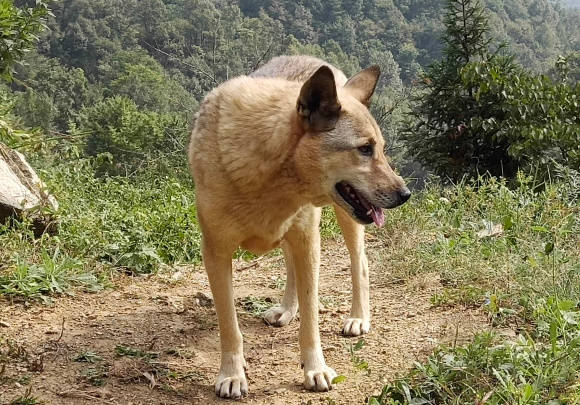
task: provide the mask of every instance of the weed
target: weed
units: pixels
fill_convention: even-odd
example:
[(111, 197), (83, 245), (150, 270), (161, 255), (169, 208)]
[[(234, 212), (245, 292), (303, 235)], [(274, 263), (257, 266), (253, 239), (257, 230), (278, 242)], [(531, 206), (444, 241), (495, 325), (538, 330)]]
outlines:
[(37, 298), (46, 299), (49, 294), (63, 294), (72, 285), (82, 286), (86, 291), (97, 291), (102, 288), (96, 277), (83, 271), (82, 261), (61, 255), (58, 249), (50, 255), (45, 249), (40, 254), (40, 263), (34, 264), (16, 257), (12, 266), (8, 266), (0, 276), (0, 294), (30, 298)]
[(416, 363), (410, 376), (386, 385), (380, 395), (371, 400), (368, 404), (461, 404), (470, 403), (503, 404), (565, 404), (578, 394), (577, 378), (580, 374), (580, 309), (575, 302), (553, 298), (537, 302), (530, 315), (534, 318), (536, 328), (528, 334), (521, 334), (511, 341), (503, 341), (493, 333), (487, 332), (476, 335), (473, 342), (464, 347), (439, 347), (424, 364)]
[(175, 348), (173, 349), (169, 349), (165, 351), (165, 354), (171, 355), (179, 358), (186, 359), (190, 359), (194, 357), (196, 352), (192, 349), (186, 348)]
[(278, 275), (275, 279), (271, 279), (273, 280), (269, 283), (268, 287), (274, 289), (282, 290), (285, 288), (286, 284), (286, 280), (283, 278), (279, 276)]
[(486, 295), (489, 295), (484, 290), (479, 287), (470, 285), (465, 285), (467, 286), (445, 288), (442, 292), (433, 294), (430, 300), (432, 305), (436, 307), (454, 306), (459, 305), (466, 307), (479, 307), (486, 302)]
[(151, 359), (159, 357), (159, 352), (147, 352), (140, 350), (140, 349), (122, 345), (115, 346), (115, 354), (120, 357), (124, 356), (138, 358), (146, 358)]
[(351, 361), (355, 368), (359, 371), (364, 371), (369, 376), (371, 372), (368, 362), (357, 353), (364, 347), (365, 343), (364, 339), (360, 338), (354, 345), (351, 342), (348, 349)]
[(32, 388), (28, 387), (25, 393), (21, 396), (16, 398), (9, 402), (9, 405), (38, 405), (44, 403), (32, 394)]
[(84, 351), (86, 352), (79, 353), (74, 359), (74, 361), (79, 362), (93, 363), (97, 362), (102, 361), (102, 358), (97, 354), (91, 351)]
[(104, 385), (108, 377), (108, 368), (104, 366), (98, 367), (92, 367), (83, 369), (80, 374), (82, 380), (86, 381), (89, 384), (93, 386), (100, 387)]
[(258, 297), (248, 296), (237, 300), (239, 305), (246, 311), (256, 317), (261, 317), (266, 310), (270, 308), (274, 304), (274, 300), (269, 297)]
[(60, 207), (58, 213), (58, 234), (52, 236), (46, 234), (35, 240), (31, 225), (25, 221), (0, 224), (0, 288), (0, 294), (24, 298), (45, 299), (55, 294), (62, 294), (74, 288), (96, 291), (108, 285), (108, 276), (114, 269), (133, 274), (154, 272), (160, 265), (181, 262), (199, 262), (201, 234), (197, 222), (194, 189), (190, 176), (183, 172), (169, 178), (146, 172), (132, 178), (110, 177), (95, 177), (95, 159), (79, 159), (75, 156), (74, 165), (62, 158), (55, 165), (44, 161), (45, 168), (39, 171), (41, 176), (48, 184), (49, 188), (59, 199)]

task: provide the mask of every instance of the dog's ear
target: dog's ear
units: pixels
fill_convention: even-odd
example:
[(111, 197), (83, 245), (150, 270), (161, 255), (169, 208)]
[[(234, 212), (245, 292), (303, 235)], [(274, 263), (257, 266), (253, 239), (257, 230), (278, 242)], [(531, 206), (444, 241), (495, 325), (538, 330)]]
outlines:
[(321, 66), (304, 84), (301, 89), (297, 104), (297, 111), (303, 122), (304, 128), (309, 131), (321, 132), (330, 130), (334, 128), (340, 114), (341, 106), (338, 100), (336, 86), (333, 74), (330, 68), (326, 66)]
[(380, 68), (376, 65), (375, 65), (363, 70), (350, 78), (344, 86), (353, 96), (366, 106), (369, 106), (371, 98), (373, 94), (380, 75)]

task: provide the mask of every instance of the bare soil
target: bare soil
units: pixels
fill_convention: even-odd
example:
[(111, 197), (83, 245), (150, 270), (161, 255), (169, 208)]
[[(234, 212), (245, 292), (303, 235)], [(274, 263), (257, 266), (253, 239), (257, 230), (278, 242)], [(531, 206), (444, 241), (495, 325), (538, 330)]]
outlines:
[[(0, 363), (0, 404), (7, 404), (30, 389), (30, 394), (47, 404), (208, 404), (226, 402), (215, 398), (213, 383), (219, 368), (219, 341), (216, 317), (212, 304), (205, 297), (211, 297), (206, 275), (201, 267), (185, 266), (148, 277), (120, 277), (114, 281), (115, 287), (95, 294), (83, 293), (56, 299), (51, 305), (14, 303), (0, 300), (0, 349), (9, 360), (3, 372)], [(251, 404), (333, 404), (363, 404), (369, 395), (379, 393), (384, 383), (406, 372), (416, 360), (423, 360), (437, 344), (446, 341), (464, 341), (487, 326), (485, 316), (479, 310), (456, 308), (433, 308), (428, 299), (442, 287), (434, 275), (423, 276), (395, 284), (386, 282), (388, 275), (376, 273), (376, 269), (389, 267), (371, 263), (371, 279), (372, 331), (364, 337), (364, 346), (352, 355), (349, 350), (359, 339), (340, 336), (343, 319), (349, 314), (351, 293), (348, 255), (342, 241), (324, 242), (320, 284), (321, 308), (320, 326), (322, 343), (327, 363), (347, 379), (327, 393), (311, 393), (303, 390), (298, 343), (298, 318), (285, 328), (270, 328), (257, 314), (260, 303), (279, 300), (283, 292), (284, 269), (281, 257), (270, 257), (251, 262), (235, 262), (235, 288), (240, 326), (244, 335), (245, 353), (250, 394), (241, 402)], [(356, 367), (366, 361), (368, 369)]]

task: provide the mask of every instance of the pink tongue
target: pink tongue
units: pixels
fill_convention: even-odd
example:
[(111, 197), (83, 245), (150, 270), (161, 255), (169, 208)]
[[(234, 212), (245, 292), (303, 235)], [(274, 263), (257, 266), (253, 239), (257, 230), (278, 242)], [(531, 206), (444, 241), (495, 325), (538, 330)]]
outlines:
[(382, 227), (384, 223), (384, 215), (381, 209), (381, 208), (371, 205), (371, 216), (373, 220), (377, 227)]

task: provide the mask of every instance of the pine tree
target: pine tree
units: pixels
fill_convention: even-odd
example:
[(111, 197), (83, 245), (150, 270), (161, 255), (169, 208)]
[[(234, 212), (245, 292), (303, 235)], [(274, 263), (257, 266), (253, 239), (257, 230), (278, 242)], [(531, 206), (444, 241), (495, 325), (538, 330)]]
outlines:
[(517, 165), (507, 152), (507, 143), (495, 139), (493, 132), (469, 125), (474, 117), (480, 119), (503, 114), (496, 106), (490, 105), (482, 109), (473, 88), (464, 85), (461, 73), (463, 68), (471, 62), (500, 63), (508, 70), (513, 68), (512, 59), (498, 56), (490, 52), (489, 24), (480, 0), (447, 0), (446, 12), (444, 21), (445, 29), (442, 39), (445, 45), (443, 52), (443, 59), (430, 65), (418, 82), (419, 91), (414, 98), (414, 105), (411, 113), (412, 123), (403, 132), (403, 136), (409, 144), (409, 148), (426, 167), (445, 178), (456, 181), (467, 175), (489, 172), (495, 175), (511, 175), (516, 169)]

